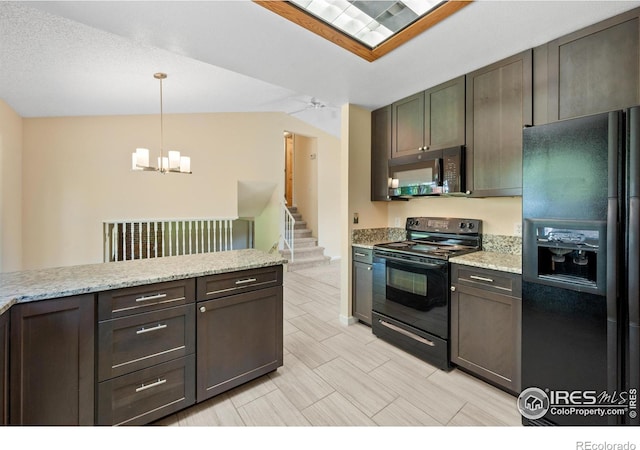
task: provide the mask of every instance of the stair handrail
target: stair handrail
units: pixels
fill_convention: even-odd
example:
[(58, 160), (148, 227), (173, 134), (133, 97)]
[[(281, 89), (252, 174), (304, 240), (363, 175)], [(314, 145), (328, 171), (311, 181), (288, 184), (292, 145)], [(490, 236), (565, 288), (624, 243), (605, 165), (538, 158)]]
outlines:
[(289, 210), (285, 199), (281, 203), (284, 212), (283, 229), (282, 233), (284, 245), (290, 250), (291, 257), (289, 262), (294, 262), (294, 245), (295, 237), (294, 233), (295, 223), (295, 219), (292, 214)]

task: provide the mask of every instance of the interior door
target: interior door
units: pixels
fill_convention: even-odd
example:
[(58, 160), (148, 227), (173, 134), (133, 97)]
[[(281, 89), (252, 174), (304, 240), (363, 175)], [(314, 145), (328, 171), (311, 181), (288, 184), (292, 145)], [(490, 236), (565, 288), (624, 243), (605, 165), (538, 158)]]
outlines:
[(285, 132), (285, 199), (288, 206), (293, 206), (293, 151), (294, 147), (293, 136), (290, 132)]

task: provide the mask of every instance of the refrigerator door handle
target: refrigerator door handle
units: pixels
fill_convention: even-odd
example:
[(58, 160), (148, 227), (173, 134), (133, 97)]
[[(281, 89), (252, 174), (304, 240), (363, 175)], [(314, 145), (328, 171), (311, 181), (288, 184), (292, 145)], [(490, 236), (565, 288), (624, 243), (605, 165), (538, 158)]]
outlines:
[[(640, 387), (640, 307), (639, 303), (640, 293), (640, 201), (638, 195), (640, 180), (640, 108), (636, 107), (628, 110), (628, 167), (627, 171), (629, 183), (627, 187), (628, 212), (627, 233), (628, 250), (627, 269), (627, 304), (629, 321), (627, 358), (628, 376), (625, 388), (629, 391), (634, 388), (636, 392)], [(628, 417), (627, 422), (631, 425), (640, 425), (640, 417)]]
[[(638, 303), (640, 294), (640, 254), (640, 209), (639, 187), (640, 181), (640, 106), (628, 110), (628, 128), (629, 128), (627, 149), (628, 153), (628, 183), (627, 190), (628, 212), (628, 219), (626, 232), (628, 245), (627, 286), (627, 297), (629, 320), (629, 326), (640, 327), (640, 307)], [(635, 352), (640, 351), (636, 347)]]

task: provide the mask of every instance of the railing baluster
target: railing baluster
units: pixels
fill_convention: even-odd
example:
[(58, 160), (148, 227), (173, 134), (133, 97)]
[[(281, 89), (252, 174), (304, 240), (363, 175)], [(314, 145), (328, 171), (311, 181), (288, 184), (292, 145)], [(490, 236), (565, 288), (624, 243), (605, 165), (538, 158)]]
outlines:
[[(165, 239), (168, 237), (168, 255), (171, 256), (173, 255), (173, 248), (172, 244), (173, 240), (172, 235), (172, 223), (170, 220), (168, 223), (168, 236), (166, 236), (166, 238), (164, 232), (165, 226), (165, 222), (162, 222), (163, 232), (163, 244), (164, 244)], [(163, 257), (165, 254), (164, 248), (167, 245), (163, 245)]]
[(167, 234), (165, 228), (165, 222), (162, 222), (162, 249), (160, 253), (162, 256), (166, 256), (167, 254), (165, 250), (165, 241)]
[(116, 226), (112, 228), (114, 228), (113, 239), (111, 242), (114, 243), (116, 251), (115, 252), (115, 256), (114, 260), (117, 261), (118, 261), (118, 224), (116, 221)]
[(197, 220), (194, 225), (195, 225), (195, 252), (197, 255), (199, 246), (198, 247), (199, 241), (199, 223)]
[(207, 220), (207, 231), (208, 229), (207, 238), (207, 246), (208, 252), (211, 252), (211, 220)]

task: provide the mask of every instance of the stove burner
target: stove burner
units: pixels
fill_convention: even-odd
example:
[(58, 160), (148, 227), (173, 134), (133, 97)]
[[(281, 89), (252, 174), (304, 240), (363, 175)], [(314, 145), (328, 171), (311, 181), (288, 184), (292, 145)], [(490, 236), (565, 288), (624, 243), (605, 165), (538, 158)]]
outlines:
[(405, 248), (410, 246), (410, 243), (408, 242), (395, 242), (391, 243), (385, 245), (392, 248)]

